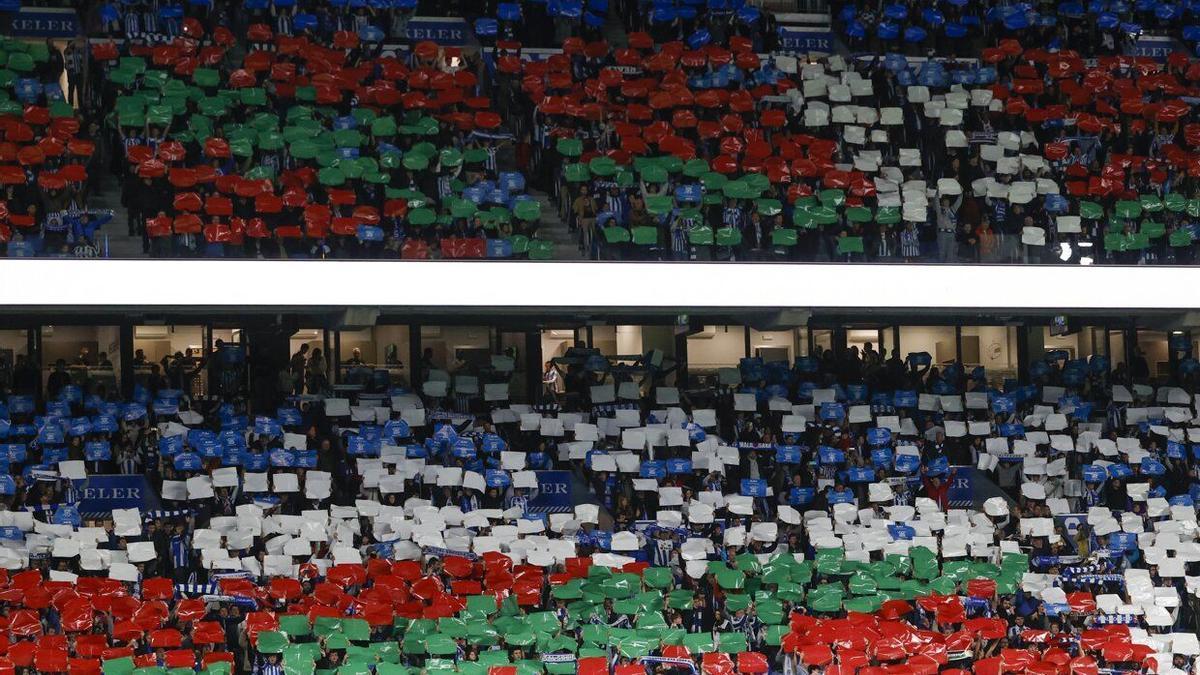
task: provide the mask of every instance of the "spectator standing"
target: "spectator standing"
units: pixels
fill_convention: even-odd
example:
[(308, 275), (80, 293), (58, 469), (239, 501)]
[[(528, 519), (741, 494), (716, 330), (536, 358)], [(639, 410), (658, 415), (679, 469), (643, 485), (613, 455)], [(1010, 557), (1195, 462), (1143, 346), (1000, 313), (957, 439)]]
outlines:
[(958, 211), (962, 204), (963, 197), (960, 193), (953, 201), (947, 196), (942, 196), (936, 209), (937, 240), (938, 262), (953, 262), (957, 261), (958, 235)]

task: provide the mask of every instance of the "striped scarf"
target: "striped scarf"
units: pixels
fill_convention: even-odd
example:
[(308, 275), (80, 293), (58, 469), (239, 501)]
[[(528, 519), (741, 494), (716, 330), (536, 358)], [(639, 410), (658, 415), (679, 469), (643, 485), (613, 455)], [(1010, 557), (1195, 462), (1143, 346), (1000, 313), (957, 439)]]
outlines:
[(741, 226), (742, 218), (742, 210), (738, 207), (726, 207), (723, 211), (722, 223), (727, 227), (738, 228)]

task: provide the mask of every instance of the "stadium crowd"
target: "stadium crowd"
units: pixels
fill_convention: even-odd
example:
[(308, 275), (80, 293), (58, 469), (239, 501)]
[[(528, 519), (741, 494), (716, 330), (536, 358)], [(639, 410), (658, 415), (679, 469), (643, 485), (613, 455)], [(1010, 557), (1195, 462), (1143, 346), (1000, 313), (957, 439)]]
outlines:
[[(1195, 145), (1200, 135), (1190, 101), (1200, 69), (1183, 49), (1159, 59), (1128, 56), (1087, 30), (1137, 36), (1139, 16), (1149, 31), (1191, 9), (1163, 3), (1098, 3), (992, 11), (966, 1), (927, 11), (897, 2), (878, 10), (850, 3), (834, 7), (835, 28), (850, 44), (867, 39), (875, 56), (787, 55), (770, 12), (718, 2), (678, 7), (643, 3), (537, 3), (465, 8), (474, 37), (466, 48), (404, 38), (414, 3), (252, 3), (238, 13), (226, 2), (161, 6), (139, 3), (98, 6), (90, 31), (122, 40), (76, 40), (62, 53), (52, 44), (5, 40), (7, 110), (0, 178), (6, 190), (3, 236), (10, 255), (104, 255), (96, 237), (111, 214), (88, 208), (96, 191), (119, 189), (96, 172), (116, 176), (129, 230), (153, 256), (472, 258), (550, 258), (562, 255), (544, 228), (553, 208), (586, 258), (1190, 264), (1200, 210)], [(607, 43), (603, 29), (610, 12), (625, 19), (623, 45)], [(971, 58), (945, 58), (961, 29)]]
[[(481, 673), (632, 673), (692, 669), (721, 673), (1045, 672), (1190, 672), (1200, 648), (1195, 636), (1196, 496), (1195, 360), (1185, 357), (1170, 381), (1155, 388), (1102, 360), (1073, 361), (1053, 352), (1017, 381), (993, 382), (983, 370), (933, 366), (928, 354), (884, 354), (868, 348), (801, 357), (792, 364), (750, 360), (721, 372), (714, 387), (683, 390), (666, 385), (653, 368), (640, 382), (580, 351), (552, 366), (561, 378), (536, 403), (510, 403), (504, 383), (430, 370), (416, 389), (376, 384), (340, 394), (311, 381), (304, 395), (280, 390), (275, 410), (246, 412), (244, 391), (197, 399), (158, 376), (138, 383), (132, 401), (63, 382), (43, 401), (16, 392), (6, 397), (1, 423), (8, 473), (0, 478), (0, 596), (4, 649), (0, 665), (16, 672)], [(145, 477), (154, 498), (137, 507), (88, 512), (89, 480), (114, 473)]]

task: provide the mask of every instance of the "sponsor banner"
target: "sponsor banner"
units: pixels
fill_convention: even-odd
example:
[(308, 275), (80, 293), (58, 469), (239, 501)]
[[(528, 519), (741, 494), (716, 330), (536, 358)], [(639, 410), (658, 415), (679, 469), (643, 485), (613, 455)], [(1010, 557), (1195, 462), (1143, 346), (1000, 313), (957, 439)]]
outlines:
[(79, 488), (82, 498), (79, 504), (79, 510), (83, 512), (109, 512), (115, 509), (139, 508), (144, 511), (161, 509), (157, 496), (153, 493), (145, 476), (141, 475), (126, 475), (100, 474), (89, 476)]
[(1178, 46), (1172, 38), (1164, 36), (1140, 36), (1133, 46), (1133, 55), (1141, 57), (1148, 57), (1160, 61), (1165, 61), (1168, 55), (1177, 50)]
[(778, 29), (779, 51), (787, 53), (808, 53), (812, 52), (833, 53), (833, 33), (828, 28), (820, 27), (780, 25)]
[(528, 503), (528, 509), (529, 513), (548, 512), (565, 512), (564, 509), (572, 510), (574, 506), (571, 496), (571, 475), (569, 471), (536, 471), (538, 485), (537, 492), (530, 496)]
[(22, 37), (49, 37), (66, 38), (75, 37), (79, 32), (80, 26), (77, 14), (73, 9), (65, 8), (33, 7), (23, 7), (12, 16), (11, 28), (13, 36)]
[(974, 468), (969, 466), (952, 466), (949, 470), (948, 499), (949, 507), (962, 508), (973, 508), (974, 504), (973, 475)]
[(432, 17), (414, 16), (409, 21), (406, 27), (406, 36), (411, 43), (426, 41), (432, 41), (443, 46), (462, 46), (466, 44), (468, 39), (468, 22), (462, 17)]

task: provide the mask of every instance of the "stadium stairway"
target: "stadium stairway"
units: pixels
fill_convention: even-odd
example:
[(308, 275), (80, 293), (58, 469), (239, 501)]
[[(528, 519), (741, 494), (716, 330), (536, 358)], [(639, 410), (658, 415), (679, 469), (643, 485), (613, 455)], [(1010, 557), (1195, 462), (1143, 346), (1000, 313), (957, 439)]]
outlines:
[(592, 491), (581, 470), (577, 468), (571, 471), (571, 498), (574, 504), (593, 504), (599, 506), (597, 529), (613, 531), (615, 522), (611, 514), (603, 504), (597, 499), (596, 494)]
[(576, 234), (570, 231), (567, 225), (559, 216), (557, 207), (548, 195), (533, 190), (529, 191), (541, 205), (542, 218), (538, 228), (537, 238), (554, 242), (554, 260), (577, 260), (585, 258), (578, 247)]
[(970, 474), (972, 488), (973, 508), (981, 509), (984, 502), (993, 497), (1003, 497), (1011, 509), (1019, 505), (1017, 501), (994, 482), (987, 473), (971, 467)]
[(141, 236), (128, 236), (128, 212), (121, 203), (121, 191), (119, 183), (111, 173), (102, 171), (98, 187), (90, 199), (92, 208), (101, 209), (112, 209), (115, 218), (102, 228), (101, 235), (107, 241), (107, 257), (118, 258), (132, 258), (143, 257)]

